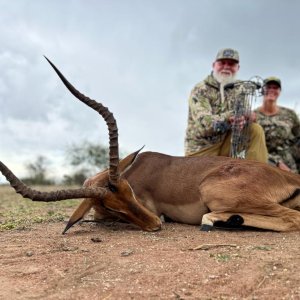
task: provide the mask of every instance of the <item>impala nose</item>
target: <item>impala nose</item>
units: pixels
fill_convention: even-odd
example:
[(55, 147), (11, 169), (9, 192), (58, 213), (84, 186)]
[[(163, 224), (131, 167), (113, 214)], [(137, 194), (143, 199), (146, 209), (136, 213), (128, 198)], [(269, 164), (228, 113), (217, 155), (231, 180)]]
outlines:
[(153, 226), (145, 228), (144, 230), (147, 231), (151, 232), (156, 231), (157, 231), (161, 230), (162, 224), (161, 220), (159, 219), (161, 218), (156, 217), (155, 220), (155, 224), (153, 224)]
[(153, 229), (153, 231), (157, 231), (161, 230), (161, 225)]

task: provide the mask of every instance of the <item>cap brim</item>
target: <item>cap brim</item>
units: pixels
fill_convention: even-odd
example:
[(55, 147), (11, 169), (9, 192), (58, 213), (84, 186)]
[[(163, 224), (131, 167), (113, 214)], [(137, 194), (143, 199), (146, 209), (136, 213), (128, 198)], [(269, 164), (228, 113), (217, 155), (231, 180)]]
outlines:
[(239, 63), (239, 60), (237, 60), (233, 58), (223, 57), (225, 58), (217, 58), (216, 61), (225, 60), (231, 60), (236, 62)]
[(274, 80), (270, 80), (263, 83), (266, 84), (264, 85), (272, 83), (275, 84), (281, 88), (281, 85), (278, 81)]

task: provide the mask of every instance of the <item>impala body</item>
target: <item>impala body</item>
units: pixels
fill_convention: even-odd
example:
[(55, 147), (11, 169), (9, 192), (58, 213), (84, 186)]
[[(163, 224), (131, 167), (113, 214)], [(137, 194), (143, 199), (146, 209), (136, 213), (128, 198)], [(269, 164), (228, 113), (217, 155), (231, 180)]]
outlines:
[(116, 218), (121, 218), (134, 224), (147, 231), (154, 231), (161, 228), (161, 222), (159, 217), (163, 215), (175, 221), (190, 224), (202, 224), (203, 230), (208, 230), (215, 224), (222, 222), (227, 226), (234, 227), (243, 225), (279, 231), (300, 230), (300, 176), (262, 163), (248, 160), (241, 160), (224, 157), (174, 157), (154, 152), (134, 153), (119, 161), (118, 146), (118, 130), (116, 121), (110, 111), (100, 103), (85, 96), (73, 87), (53, 64), (48, 60), (65, 85), (74, 96), (100, 114), (104, 119), (107, 125), (109, 133), (109, 168), (86, 180), (83, 188), (72, 190), (62, 190), (50, 192), (41, 192), (32, 189), (24, 184), (0, 161), (0, 169), (13, 188), (24, 197), (37, 201), (56, 201), (75, 198), (85, 198), (72, 215), (63, 233), (80, 220), (93, 208), (95, 212), (95, 219)]
[[(300, 176), (262, 163), (246, 160), (233, 159), (226, 157), (174, 157), (159, 153), (151, 152), (145, 152), (140, 154), (135, 153), (127, 157), (124, 161), (120, 163), (120, 167), (125, 169), (121, 177), (128, 181), (136, 196), (144, 206), (158, 216), (164, 215), (175, 221), (188, 224), (202, 224), (204, 228), (208, 228), (218, 221), (226, 222), (230, 220), (229, 226), (243, 225), (279, 231), (300, 230)], [(95, 209), (95, 219), (104, 219), (112, 216), (91, 199), (84, 200), (87, 211), (81, 210), (81, 218), (91, 207)], [(107, 171), (104, 171), (87, 180), (85, 186), (103, 186), (107, 181)], [(232, 220), (232, 216), (241, 216)]]

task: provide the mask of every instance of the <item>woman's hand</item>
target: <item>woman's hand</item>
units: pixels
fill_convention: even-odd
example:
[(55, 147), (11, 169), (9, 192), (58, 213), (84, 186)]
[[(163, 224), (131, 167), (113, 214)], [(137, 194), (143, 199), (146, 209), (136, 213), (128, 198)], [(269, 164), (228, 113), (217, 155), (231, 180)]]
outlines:
[(280, 162), (276, 165), (282, 170), (283, 170), (291, 172), (291, 170), (284, 162)]

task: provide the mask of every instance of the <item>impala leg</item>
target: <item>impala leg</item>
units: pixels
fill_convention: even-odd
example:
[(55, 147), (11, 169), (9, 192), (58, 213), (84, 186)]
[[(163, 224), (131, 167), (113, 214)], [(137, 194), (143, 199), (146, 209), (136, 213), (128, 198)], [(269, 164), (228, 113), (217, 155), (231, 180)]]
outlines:
[(226, 223), (225, 226), (229, 225), (228, 227), (250, 226), (252, 227), (270, 230), (277, 231), (291, 231), (300, 230), (300, 212), (295, 210), (280, 206), (276, 208), (276, 215), (259, 215), (247, 213), (241, 213), (217, 212), (212, 212), (204, 215), (202, 219), (201, 230), (206, 231), (213, 228), (214, 222), (221, 221)]
[(298, 192), (298, 195), (289, 200), (284, 202), (285, 203), (281, 203), (282, 206), (296, 210), (300, 211), (300, 192)]
[(84, 218), (84, 214), (85, 216), (90, 210), (93, 206), (94, 199), (84, 199), (81, 203), (76, 209), (73, 213), (68, 222), (62, 234), (65, 234), (69, 228), (70, 228), (75, 224)]
[(214, 226), (216, 222), (220, 222), (224, 223), (224, 227), (229, 228), (237, 228), (241, 227), (244, 223), (244, 219), (242, 218), (240, 214), (226, 213), (218, 213), (212, 212), (204, 215), (203, 214), (201, 226), (201, 231), (210, 231), (214, 229)]

